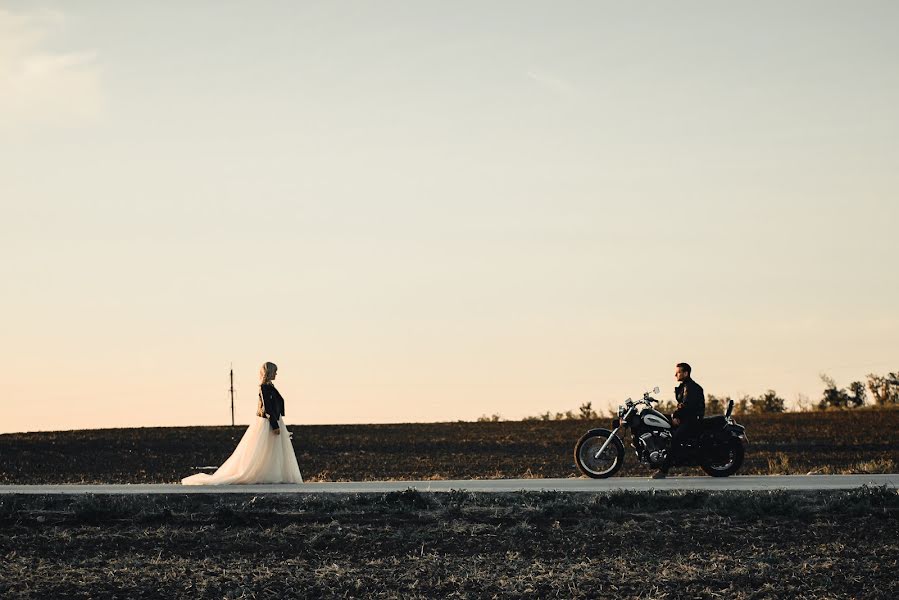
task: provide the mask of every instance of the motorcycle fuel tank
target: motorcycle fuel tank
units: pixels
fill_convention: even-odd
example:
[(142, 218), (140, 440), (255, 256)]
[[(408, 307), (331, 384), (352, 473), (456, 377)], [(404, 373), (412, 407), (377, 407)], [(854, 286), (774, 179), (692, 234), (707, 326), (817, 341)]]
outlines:
[(653, 409), (645, 409), (640, 415), (643, 422), (647, 426), (667, 429), (671, 429), (671, 424), (663, 414)]

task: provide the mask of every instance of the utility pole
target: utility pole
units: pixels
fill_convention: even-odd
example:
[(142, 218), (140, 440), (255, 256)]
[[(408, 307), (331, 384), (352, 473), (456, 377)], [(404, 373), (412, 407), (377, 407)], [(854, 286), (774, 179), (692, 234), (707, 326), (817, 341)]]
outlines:
[(231, 414), (232, 426), (235, 426), (234, 419), (234, 394), (233, 371), (233, 364), (232, 362), (230, 372), (230, 386), (231, 408)]

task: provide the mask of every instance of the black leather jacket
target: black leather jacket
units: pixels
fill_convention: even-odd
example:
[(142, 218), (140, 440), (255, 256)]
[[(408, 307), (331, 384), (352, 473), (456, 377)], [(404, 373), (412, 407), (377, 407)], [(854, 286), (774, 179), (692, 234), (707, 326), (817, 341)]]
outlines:
[(698, 421), (703, 418), (705, 411), (705, 401), (703, 388), (690, 378), (686, 378), (675, 390), (675, 394), (678, 404), (678, 408), (673, 414), (674, 418), (679, 418), (682, 422), (686, 423), (690, 421)]
[(269, 383), (260, 386), (259, 399), (259, 403), (257, 411), (257, 416), (268, 418), (272, 430), (279, 429), (278, 421), (280, 416), (285, 414), (283, 398), (273, 384)]

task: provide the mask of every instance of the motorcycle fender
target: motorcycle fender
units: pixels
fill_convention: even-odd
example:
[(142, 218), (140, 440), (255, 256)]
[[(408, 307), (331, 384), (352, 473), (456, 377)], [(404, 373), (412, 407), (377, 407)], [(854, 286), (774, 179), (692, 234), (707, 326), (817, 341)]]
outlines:
[(746, 432), (746, 428), (741, 425), (737, 425), (736, 423), (731, 423), (724, 428), (724, 431), (734, 437), (744, 437)]
[(703, 436), (700, 440), (700, 445), (703, 450), (707, 450), (726, 444), (731, 437), (730, 435), (723, 432), (715, 432)]
[(705, 443), (702, 445), (705, 447), (715, 447), (721, 445), (726, 445), (736, 435), (726, 430), (718, 430), (720, 431), (708, 433), (704, 439)]
[(611, 435), (612, 431), (608, 429), (604, 428), (594, 428), (585, 433), (590, 434), (602, 434), (608, 437)]
[(732, 423), (725, 427), (724, 432), (730, 437), (737, 437), (742, 441), (744, 445), (748, 443), (748, 438), (745, 434), (745, 427), (736, 423)]

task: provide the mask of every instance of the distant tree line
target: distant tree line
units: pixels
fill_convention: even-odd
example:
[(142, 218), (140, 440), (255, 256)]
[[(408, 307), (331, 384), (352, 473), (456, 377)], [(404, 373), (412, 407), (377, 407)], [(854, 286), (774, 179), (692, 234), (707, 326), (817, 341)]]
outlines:
[(586, 402), (580, 406), (577, 412), (570, 410), (563, 412), (552, 413), (548, 411), (535, 416), (529, 416), (522, 419), (525, 421), (541, 421), (564, 420), (588, 420), (601, 418), (600, 416), (592, 407), (592, 402)]
[[(834, 379), (824, 373), (820, 377), (825, 386), (821, 399), (816, 404), (801, 399), (798, 409), (802, 411), (819, 410), (841, 410), (859, 408), (868, 405), (868, 393), (873, 401), (872, 406), (882, 407), (899, 406), (899, 371), (885, 375), (867, 374), (866, 382), (854, 381), (845, 388), (838, 387)], [(786, 412), (786, 403), (773, 388), (758, 396), (745, 395), (734, 401), (734, 414), (773, 414)], [(614, 408), (601, 415), (594, 410), (591, 402), (586, 402), (579, 407), (578, 411), (553, 412), (547, 411), (538, 415), (525, 417), (522, 421), (594, 420), (604, 418), (613, 418), (617, 414)], [(718, 396), (709, 394), (706, 399), (706, 416), (723, 414), (728, 403), (733, 399), (729, 396)], [(675, 400), (668, 400), (657, 403), (656, 408), (661, 412), (667, 414), (673, 413), (677, 408)], [(477, 422), (497, 422), (503, 420), (500, 414), (479, 416)]]
[[(824, 373), (820, 377), (825, 386), (820, 399), (816, 404), (800, 398), (799, 411), (852, 409), (867, 405), (869, 391), (874, 405), (880, 407), (899, 406), (899, 372), (891, 372), (886, 375), (870, 374), (866, 375), (866, 382), (854, 381), (846, 388), (838, 387), (834, 379)], [(745, 396), (735, 401), (734, 414), (745, 414), (780, 413), (786, 412), (785, 401), (772, 389), (757, 397)], [(706, 414), (720, 414), (731, 398), (709, 395), (706, 402)], [(665, 408), (676, 408), (673, 402)]]
[[(746, 395), (734, 401), (734, 414), (748, 414), (781, 413), (786, 412), (786, 401), (774, 390), (770, 389), (758, 396), (752, 396)], [(706, 396), (705, 409), (706, 416), (723, 414), (728, 404), (733, 399), (729, 396), (718, 396), (711, 394)], [(673, 413), (678, 407), (674, 400), (659, 402), (657, 410), (666, 414)]]
[(866, 405), (868, 393), (870, 391), (874, 406), (894, 406), (899, 405), (899, 372), (891, 372), (884, 376), (871, 373), (866, 376), (866, 384), (860, 381), (851, 382), (847, 388), (838, 387), (834, 379), (825, 374), (821, 374), (821, 379), (825, 386), (823, 396), (816, 406), (818, 410), (859, 408)]
[[(577, 413), (571, 410), (553, 413), (549, 411), (535, 416), (527, 416), (521, 420), (530, 422), (537, 421), (579, 420), (600, 419), (600, 415), (592, 408), (592, 402), (586, 402), (580, 406)], [(503, 420), (502, 415), (495, 413), (492, 415), (483, 415), (476, 420), (479, 422), (497, 422)]]

